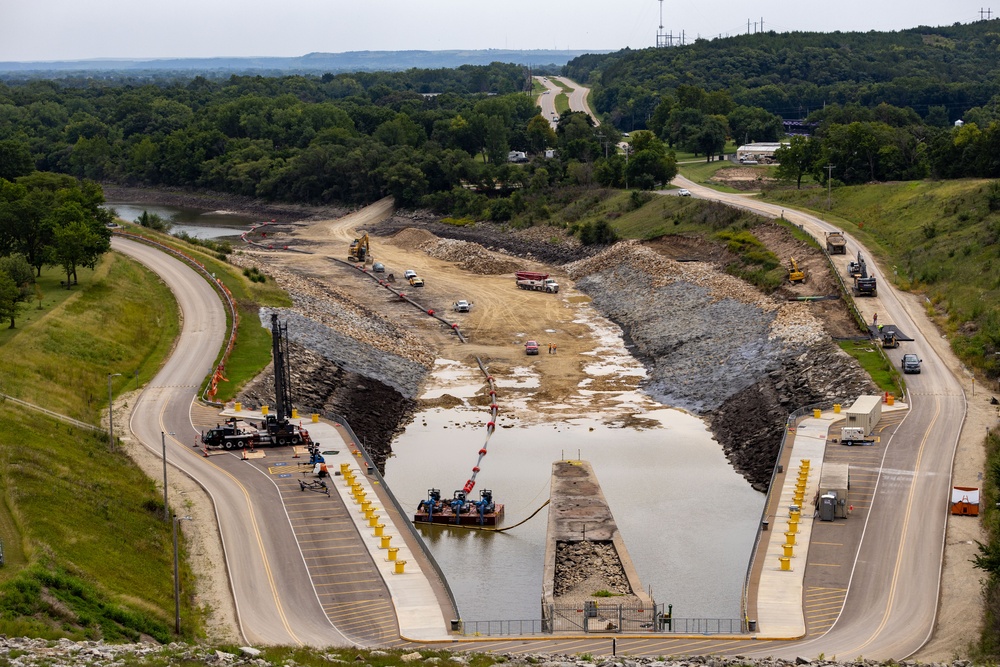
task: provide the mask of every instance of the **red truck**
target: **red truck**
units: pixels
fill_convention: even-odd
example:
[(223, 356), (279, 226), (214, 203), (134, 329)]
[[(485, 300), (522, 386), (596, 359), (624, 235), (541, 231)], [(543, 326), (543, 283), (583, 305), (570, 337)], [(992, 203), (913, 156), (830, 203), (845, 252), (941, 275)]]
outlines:
[(523, 271), (519, 271), (515, 273), (516, 283), (519, 288), (528, 290), (543, 291), (549, 293), (557, 293), (559, 289), (559, 284), (546, 273)]

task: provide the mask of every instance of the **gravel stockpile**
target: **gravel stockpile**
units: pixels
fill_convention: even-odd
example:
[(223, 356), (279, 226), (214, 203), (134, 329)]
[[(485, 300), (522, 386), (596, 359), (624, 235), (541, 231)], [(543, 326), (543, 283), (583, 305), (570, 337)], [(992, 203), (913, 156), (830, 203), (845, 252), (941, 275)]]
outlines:
[(418, 247), (432, 257), (456, 263), (463, 269), (472, 273), (487, 275), (511, 273), (521, 269), (524, 263), (505, 255), (487, 250), (479, 244), (452, 239), (437, 239), (434, 241), (422, 244)]

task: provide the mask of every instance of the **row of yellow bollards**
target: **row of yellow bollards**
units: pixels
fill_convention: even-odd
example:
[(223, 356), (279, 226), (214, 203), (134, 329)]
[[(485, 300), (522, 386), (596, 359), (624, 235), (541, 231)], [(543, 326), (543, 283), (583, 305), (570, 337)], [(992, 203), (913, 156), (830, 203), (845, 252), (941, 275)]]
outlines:
[(793, 503), (789, 509), (788, 529), (785, 533), (786, 543), (782, 545), (783, 555), (778, 558), (781, 571), (791, 571), (791, 560), (794, 556), (794, 551), (801, 515), (801, 508), (804, 500), (810, 469), (810, 459), (801, 459), (793, 496)]
[(404, 574), (406, 561), (397, 558), (399, 548), (390, 546), (392, 536), (384, 534), (385, 525), (380, 522), (380, 517), (372, 500), (366, 499), (366, 492), (361, 484), (356, 478), (354, 473), (350, 468), (350, 464), (345, 462), (340, 464), (341, 475), (347, 485), (350, 489), (355, 501), (359, 506), (360, 512), (364, 514), (369, 526), (374, 529), (373, 537), (380, 538), (379, 548), (387, 550), (388, 556), (387, 561), (394, 563), (394, 574)]

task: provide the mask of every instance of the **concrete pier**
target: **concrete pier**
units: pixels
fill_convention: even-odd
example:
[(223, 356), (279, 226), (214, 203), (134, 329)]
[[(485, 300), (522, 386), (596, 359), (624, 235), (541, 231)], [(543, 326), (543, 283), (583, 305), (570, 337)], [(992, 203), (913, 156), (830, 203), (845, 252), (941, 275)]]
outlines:
[[(653, 602), (642, 585), (591, 465), (584, 461), (558, 461), (553, 464), (543, 580), (542, 605), (543, 619), (556, 624), (555, 630), (574, 630), (595, 631), (587, 624), (599, 619), (610, 629), (618, 630), (620, 621), (604, 621), (598, 609), (612, 605), (619, 609), (625, 607), (652, 616)], [(573, 618), (574, 610), (579, 610), (580, 618)]]

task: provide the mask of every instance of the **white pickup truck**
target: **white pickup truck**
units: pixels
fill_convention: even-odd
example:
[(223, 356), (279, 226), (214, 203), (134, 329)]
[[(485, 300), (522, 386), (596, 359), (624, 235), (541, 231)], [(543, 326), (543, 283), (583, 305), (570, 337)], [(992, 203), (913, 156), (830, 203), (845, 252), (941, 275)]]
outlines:
[(457, 312), (467, 313), (471, 311), (473, 304), (465, 300), (459, 300), (453, 304), (453, 310)]

